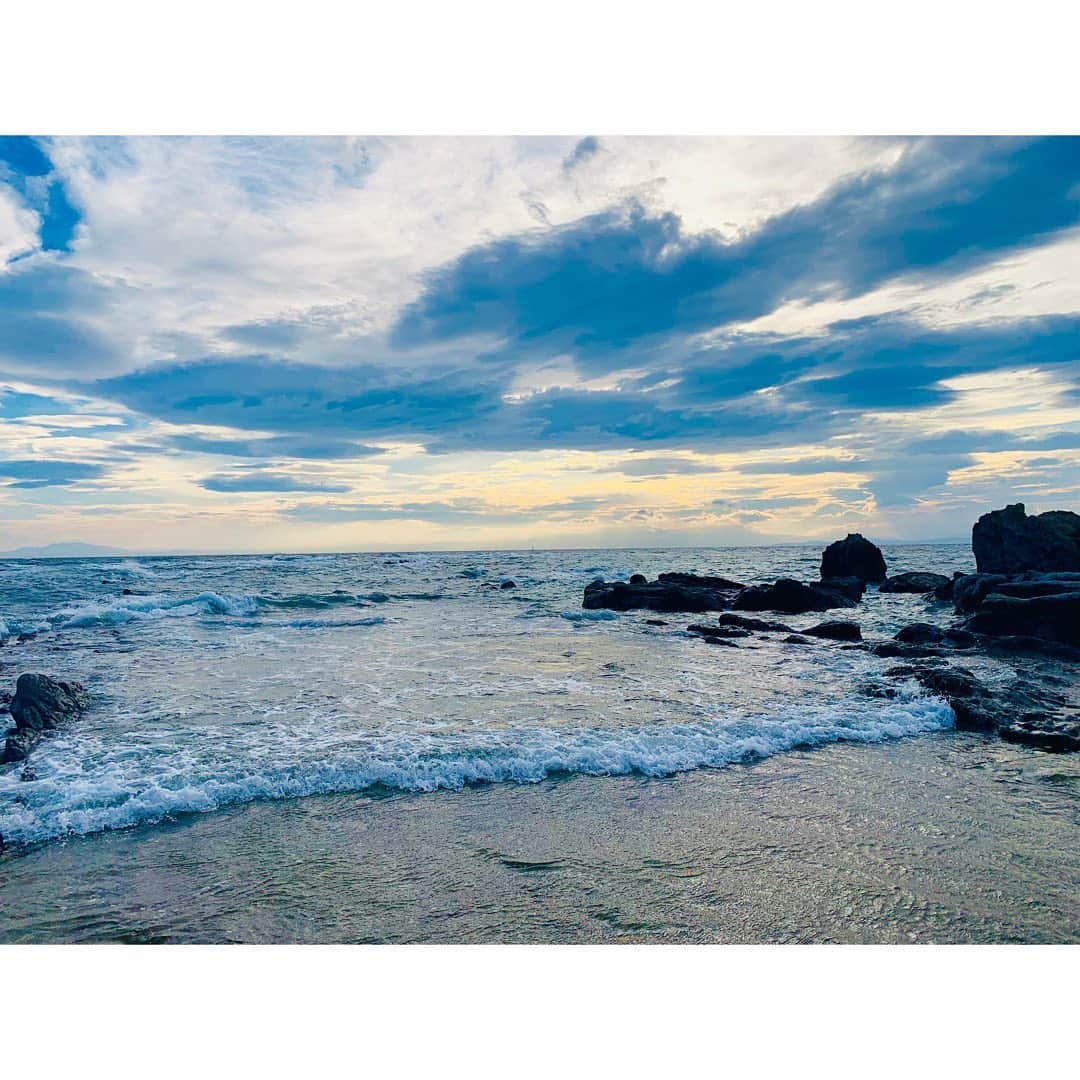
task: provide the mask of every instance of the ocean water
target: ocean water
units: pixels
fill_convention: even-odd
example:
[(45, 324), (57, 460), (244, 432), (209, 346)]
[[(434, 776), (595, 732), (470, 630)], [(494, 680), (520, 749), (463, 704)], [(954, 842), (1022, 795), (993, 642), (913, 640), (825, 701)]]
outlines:
[[(814, 579), (821, 546), (761, 548), (246, 556), (0, 561), (0, 684), (9, 690), (24, 669), (84, 682), (94, 697), (85, 717), (38, 746), (27, 763), (0, 769), (0, 832), (7, 844), (0, 877), (43, 850), (127, 833), (124, 844), (143, 844), (203, 815), (226, 822), (245, 807), (266, 807), (284, 823), (293, 806), (318, 806), (323, 797), (350, 796), (354, 814), (397, 794), (409, 808), (450, 790), (482, 807), (489, 786), (539, 789), (569, 777), (582, 792), (610, 777), (655, 779), (732, 768), (839, 744), (855, 755), (897, 740), (951, 731), (954, 718), (946, 703), (912, 686), (891, 700), (864, 691), (892, 663), (830, 642), (801, 647), (755, 636), (729, 648), (706, 645), (684, 629), (701, 617), (581, 610), (583, 587), (594, 578), (685, 569), (755, 582), (786, 575)], [(832, 616), (857, 618), (867, 639), (883, 638), (915, 619), (947, 622), (951, 612), (914, 595), (881, 595), (871, 588), (859, 608)], [(961, 545), (899, 546), (884, 549), (891, 569), (972, 570), (970, 551)], [(1015, 677), (1007, 665), (977, 660), (990, 680)], [(795, 628), (810, 625), (824, 616), (784, 617)]]

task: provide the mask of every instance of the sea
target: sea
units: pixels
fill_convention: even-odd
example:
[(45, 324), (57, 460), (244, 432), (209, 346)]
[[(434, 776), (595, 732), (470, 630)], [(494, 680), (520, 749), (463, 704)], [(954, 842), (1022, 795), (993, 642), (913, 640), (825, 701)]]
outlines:
[[(0, 690), (29, 670), (84, 683), (92, 708), (39, 745), (26, 762), (0, 768), (0, 941), (1078, 941), (1077, 768), (1071, 759), (956, 731), (948, 703), (905, 683), (891, 697), (873, 693), (895, 663), (830, 641), (798, 646), (766, 634), (715, 647), (686, 630), (707, 616), (582, 610), (587, 583), (678, 569), (750, 582), (816, 577), (822, 545), (745, 548), (321, 554), (0, 560)], [(828, 617), (855, 617), (867, 640), (884, 639), (912, 621), (949, 622), (950, 607), (871, 587), (856, 610), (778, 617), (798, 630)], [(884, 546), (890, 570), (973, 571), (965, 545)], [(966, 660), (991, 685), (1018, 677), (1006, 660)]]

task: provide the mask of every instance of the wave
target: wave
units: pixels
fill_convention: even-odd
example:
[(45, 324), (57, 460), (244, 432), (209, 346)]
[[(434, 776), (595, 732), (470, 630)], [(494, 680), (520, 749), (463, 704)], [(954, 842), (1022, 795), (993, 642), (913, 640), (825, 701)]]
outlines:
[(303, 593), (284, 597), (260, 595), (232, 595), (206, 591), (194, 595), (172, 596), (163, 594), (131, 595), (107, 599), (72, 602), (53, 612), (28, 620), (0, 619), (0, 640), (22, 633), (34, 634), (53, 630), (119, 626), (138, 622), (174, 618), (221, 616), (244, 619), (266, 612), (300, 610), (324, 610), (344, 606), (360, 608), (390, 600), (385, 594), (373, 593), (365, 597), (342, 591), (323, 594)]
[(789, 750), (840, 742), (874, 743), (953, 727), (955, 716), (946, 702), (909, 688), (896, 700), (852, 698), (829, 705), (807, 706), (785, 717), (725, 720), (616, 729), (559, 729), (538, 727), (485, 732), (388, 734), (367, 737), (363, 745), (334, 751), (319, 760), (302, 760), (308, 740), (284, 740), (274, 748), (278, 764), (267, 764), (265, 741), (239, 761), (210, 749), (194, 758), (190, 749), (173, 752), (137, 778), (129, 749), (113, 747), (113, 766), (83, 769), (76, 737), (60, 738), (35, 752), (35, 769), (40, 779), (21, 781), (14, 769), (0, 775), (0, 833), (8, 843), (22, 844), (158, 822), (181, 814), (211, 811), (244, 802), (363, 791), (379, 787), (405, 792), (428, 792), (482, 783), (535, 783), (557, 774), (667, 776), (700, 768), (752, 762)]

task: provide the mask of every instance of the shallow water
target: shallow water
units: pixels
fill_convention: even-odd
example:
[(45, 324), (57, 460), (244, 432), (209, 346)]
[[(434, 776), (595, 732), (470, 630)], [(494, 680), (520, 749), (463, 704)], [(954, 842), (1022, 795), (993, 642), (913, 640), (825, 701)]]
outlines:
[[(650, 613), (583, 612), (581, 592), (591, 579), (678, 568), (754, 581), (816, 576), (820, 546), (713, 550), (321, 555), (0, 562), (3, 682), (28, 669), (86, 682), (95, 702), (84, 718), (37, 748), (28, 765), (0, 770), (0, 831), (10, 846), (0, 865), (4, 904), (0, 936), (103, 938), (139, 936), (144, 914), (94, 916), (96, 902), (126, 877), (109, 864), (109, 853), (124, 850), (125, 865), (145, 866), (147, 887), (167, 890), (170, 875), (152, 861), (159, 845), (195, 843), (213, 848), (190, 856), (191, 868), (218, 865), (211, 893), (258, 899), (240, 864), (286, 905), (344, 904), (336, 878), (359, 829), (391, 838), (416, 820), (435, 830), (434, 806), (465, 808), (470, 815), (520, 815), (514, 830), (550, 830), (571, 794), (582, 802), (565, 812), (584, 822), (593, 798), (606, 807), (608, 828), (643, 828), (658, 845), (650, 858), (682, 864), (652, 820), (624, 820), (643, 791), (698, 793), (717, 781), (763, 799), (783, 762), (875, 761), (890, 740), (949, 730), (953, 718), (946, 704), (912, 687), (897, 700), (870, 697), (863, 690), (892, 663), (828, 642), (797, 648), (761, 637), (740, 640), (738, 649), (709, 646), (684, 632), (694, 616), (663, 616), (668, 626), (649, 626)], [(160, 936), (171, 939), (422, 938), (398, 926), (373, 929), (362, 921), (309, 931), (280, 914), (269, 925), (211, 932), (212, 913), (189, 896), (190, 912), (162, 922)], [(886, 636), (912, 620), (946, 621), (951, 613), (916, 596), (880, 595), (873, 588), (854, 612), (867, 638)], [(970, 570), (970, 552), (962, 546), (886, 547), (890, 569)], [(272, 865), (262, 866), (257, 850), (238, 862), (235, 881), (212, 851), (230, 851), (253, 822)], [(365, 872), (362, 886), (409, 902), (409, 872), (379, 885)], [(43, 910), (13, 916), (12, 896), (30, 899), (40, 887)], [(281, 883), (275, 869), (280, 858), (305, 868), (302, 881)], [(1016, 677), (1007, 663), (978, 661), (991, 681)], [(422, 838), (402, 835), (406, 864), (428, 848)], [(59, 925), (45, 900), (51, 889), (67, 896), (71, 888)], [(544, 936), (528, 922), (501, 928), (511, 938)], [(312, 860), (322, 858), (335, 870), (310, 878)], [(345, 845), (339, 855), (315, 850), (320, 842)], [(784, 619), (798, 628), (820, 620), (809, 615)], [(545, 875), (552, 867), (525, 865), (520, 873)], [(671, 936), (675, 923), (642, 934)], [(668, 797), (649, 797), (649, 814)]]

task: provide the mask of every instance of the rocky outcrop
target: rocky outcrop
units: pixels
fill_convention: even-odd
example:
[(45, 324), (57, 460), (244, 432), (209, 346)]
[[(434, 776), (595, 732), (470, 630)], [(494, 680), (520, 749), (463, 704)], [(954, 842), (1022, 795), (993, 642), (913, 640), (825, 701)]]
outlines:
[(879, 548), (860, 534), (847, 534), (845, 539), (834, 542), (826, 547), (822, 556), (820, 575), (822, 579), (854, 577), (864, 582), (883, 582), (887, 575), (886, 563)]
[(830, 620), (807, 629), (799, 631), (800, 635), (831, 640), (853, 642), (862, 640), (861, 628), (857, 623), (843, 620)]
[(724, 578), (699, 576), (679, 573), (660, 574), (656, 581), (634, 582), (618, 581), (609, 583), (598, 579), (586, 586), (582, 606), (586, 609), (606, 609), (620, 611), (642, 609), (660, 612), (681, 612), (700, 613), (728, 608), (742, 585)]
[(922, 665), (906, 665), (890, 669), (885, 676), (892, 679), (913, 679), (926, 689), (946, 700), (955, 713), (957, 729), (998, 734), (1006, 740), (1059, 752), (1080, 750), (1080, 716), (1059, 693), (1025, 679), (1019, 679), (1004, 688), (988, 689), (969, 668), (942, 666), (940, 661), (932, 661)]
[(1060, 571), (1080, 571), (1080, 515), (1067, 511), (1052, 511), (1029, 517), (1022, 502), (982, 515), (972, 529), (972, 545), (978, 572), (1014, 574), (1029, 571), (1049, 572)]
[(951, 580), (944, 575), (930, 572), (907, 572), (889, 577), (880, 585), (879, 591), (883, 593), (926, 593), (947, 586)]
[(858, 601), (852, 598), (851, 591), (838, 587), (833, 582), (819, 582), (808, 585), (793, 579), (782, 578), (770, 585), (756, 585), (744, 589), (736, 595), (731, 605), (735, 610), (750, 611), (775, 611), (790, 614), (825, 611), (835, 608), (854, 607)]
[[(716, 617), (716, 626), (735, 627), (751, 631), (770, 632), (794, 633), (793, 629), (785, 624), (769, 620), (764, 620), (732, 613), (724, 613)], [(715, 627), (709, 626), (692, 625), (687, 628), (689, 632), (706, 634), (715, 632)]]
[(977, 639), (973, 633), (959, 628), (942, 627), (927, 623), (915, 623), (903, 628), (894, 635), (894, 640), (903, 644), (914, 645), (952, 646), (958, 648), (969, 648), (976, 644)]
[(9, 710), (15, 722), (15, 728), (8, 731), (0, 762), (4, 764), (23, 760), (45, 735), (60, 724), (75, 717), (88, 706), (88, 696), (81, 684), (55, 680), (46, 675), (26, 673), (19, 677)]
[(966, 624), (967, 630), (990, 635), (1022, 636), (1080, 647), (1080, 589), (1073, 591), (1024, 598), (993, 592), (983, 600)]

